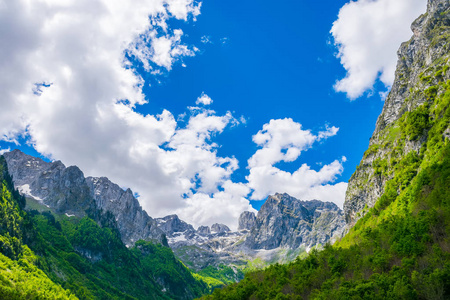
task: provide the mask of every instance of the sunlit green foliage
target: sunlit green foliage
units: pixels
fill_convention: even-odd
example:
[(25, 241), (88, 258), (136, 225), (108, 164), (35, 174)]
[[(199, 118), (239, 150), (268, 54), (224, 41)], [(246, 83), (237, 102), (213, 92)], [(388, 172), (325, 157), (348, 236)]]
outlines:
[(21, 196), (13, 189), (12, 180), (8, 174), (4, 158), (0, 156), (0, 299), (6, 299), (10, 300), (19, 299), (77, 299), (74, 295), (53, 282), (49, 279), (45, 273), (36, 266), (38, 258), (22, 241), (26, 236), (26, 231), (30, 226), (25, 213), (21, 208), (25, 205), (25, 199)]
[(230, 284), (240, 280), (244, 278), (244, 274), (242, 270), (237, 268), (232, 269), (234, 268), (228, 266), (222, 265), (218, 265), (220, 266), (209, 266), (203, 269), (199, 272), (197, 273), (205, 277), (209, 277), (214, 278), (221, 281), (222, 283), (226, 284)]

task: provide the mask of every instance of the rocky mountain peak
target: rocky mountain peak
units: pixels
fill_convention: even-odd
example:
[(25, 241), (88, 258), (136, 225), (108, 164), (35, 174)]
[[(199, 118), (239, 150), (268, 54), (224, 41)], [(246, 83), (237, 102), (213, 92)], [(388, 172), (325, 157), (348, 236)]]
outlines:
[(162, 231), (156, 227), (156, 223), (142, 208), (130, 189), (124, 190), (105, 177), (96, 178), (92, 177), (85, 178), (83, 172), (76, 166), (65, 167), (62, 161), (46, 162), (39, 158), (29, 156), (18, 149), (4, 154), (11, 175), (15, 186), (21, 193), (38, 201), (59, 213), (78, 216), (91, 215), (99, 222), (108, 211), (113, 216), (123, 242), (128, 245), (140, 239), (151, 240), (161, 240)]
[(315, 200), (309, 201), (301, 201), (285, 193), (281, 195), (277, 193), (267, 199), (256, 216), (255, 223), (250, 232), (245, 242), (246, 246), (252, 249), (264, 249), (268, 250), (280, 247), (288, 247), (294, 249), (303, 246), (307, 248), (319, 243), (323, 244), (331, 240), (331, 238), (340, 236), (345, 225), (342, 212), (335, 204)]
[(228, 226), (227, 226), (223, 224), (216, 223), (211, 226), (211, 232), (216, 233), (224, 233), (229, 232), (231, 231)]
[(245, 211), (241, 213), (241, 214), (238, 221), (238, 230), (251, 230), (252, 228), (255, 224), (256, 220), (256, 216), (254, 212), (246, 211)]
[(209, 226), (199, 226), (197, 230), (197, 233), (202, 236), (206, 236), (210, 234), (211, 234), (211, 230), (210, 230)]
[(49, 163), (16, 150), (4, 155), (13, 178), (15, 186), (21, 190), (22, 194), (35, 199), (58, 213), (79, 216), (87, 214), (100, 223), (115, 226), (118, 230), (124, 243), (129, 246), (140, 239), (149, 240), (166, 241), (185, 263), (193, 262), (190, 266), (197, 270), (210, 265), (219, 265), (225, 263), (243, 264), (242, 255), (250, 259), (262, 249), (266, 250), (284, 248), (296, 249), (301, 246), (306, 249), (319, 243), (323, 244), (338, 235), (343, 225), (342, 213), (336, 205), (315, 200), (311, 201), (301, 201), (287, 194), (276, 194), (268, 198), (257, 214), (247, 211), (242, 213), (239, 219), (239, 231), (231, 231), (228, 226), (218, 223), (209, 226), (200, 226), (197, 230), (176, 215), (171, 215), (161, 218), (153, 219), (144, 211), (130, 189), (125, 190), (105, 177), (85, 177), (82, 171), (76, 166), (65, 167), (60, 161)]
[(171, 215), (169, 215), (165, 217), (155, 219), (157, 223), (159, 228), (169, 237), (172, 237), (174, 233), (179, 232), (195, 232), (195, 230), (192, 225), (189, 224), (179, 219), (179, 217), (175, 214)]

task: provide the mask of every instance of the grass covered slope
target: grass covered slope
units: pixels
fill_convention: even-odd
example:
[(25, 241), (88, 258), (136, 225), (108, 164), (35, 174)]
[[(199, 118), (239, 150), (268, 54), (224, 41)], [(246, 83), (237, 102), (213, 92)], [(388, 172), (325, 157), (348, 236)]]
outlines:
[(138, 241), (133, 248), (128, 249), (122, 242), (116, 229), (105, 227), (101, 227), (89, 217), (79, 218), (53, 214), (49, 211), (24, 211), (25, 200), (13, 187), (12, 181), (8, 174), (5, 161), (1, 156), (0, 163), (1, 202), (0, 207), (0, 299), (159, 299), (191, 299), (199, 296), (208, 291), (207, 284), (193, 277), (191, 273), (174, 255), (170, 248), (144, 241)]

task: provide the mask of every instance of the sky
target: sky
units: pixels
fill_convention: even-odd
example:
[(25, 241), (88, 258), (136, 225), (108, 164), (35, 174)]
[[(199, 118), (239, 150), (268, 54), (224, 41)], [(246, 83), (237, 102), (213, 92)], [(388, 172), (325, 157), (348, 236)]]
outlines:
[(131, 188), (145, 210), (154, 218), (174, 213), (195, 226), (223, 223), (235, 230), (240, 212), (258, 210), (270, 194), (285, 192), (302, 200), (316, 199), (333, 202), (342, 207), (348, 182), (366, 149), (394, 77), (398, 47), (411, 37), (410, 23), (426, 10), (426, 0), (345, 0), (306, 1), (302, 0), (262, 1), (164, 0), (0, 0), (0, 154), (16, 148), (49, 161), (60, 160), (67, 166), (76, 165), (88, 176), (105, 176), (124, 188)]

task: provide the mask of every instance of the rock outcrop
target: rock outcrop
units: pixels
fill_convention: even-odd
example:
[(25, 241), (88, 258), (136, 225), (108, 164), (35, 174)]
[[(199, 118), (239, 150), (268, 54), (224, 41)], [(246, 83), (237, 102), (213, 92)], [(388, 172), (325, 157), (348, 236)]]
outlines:
[(23, 194), (30, 196), (39, 201), (44, 201), (45, 205), (52, 207), (57, 212), (80, 216), (84, 216), (87, 210), (93, 209), (95, 206), (91, 200), (90, 193), (85, 181), (83, 174), (79, 168), (73, 167), (66, 168), (62, 162), (58, 161), (52, 163), (48, 163), (39, 158), (26, 155), (18, 150), (3, 154), (7, 162), (9, 171), (13, 179), (15, 187)]
[(211, 234), (211, 230), (210, 230), (209, 226), (201, 226), (197, 229), (197, 233), (202, 236), (206, 236), (210, 234)]
[(301, 246), (308, 248), (331, 241), (332, 237), (339, 237), (345, 225), (342, 211), (333, 203), (314, 200), (310, 201), (301, 201), (286, 194), (276, 194), (273, 196), (269, 196), (257, 215), (255, 223), (245, 241), (245, 245), (252, 249), (262, 249), (269, 250), (281, 247), (295, 249)]
[(241, 213), (241, 214), (238, 221), (238, 230), (251, 230), (255, 224), (256, 220), (255, 212), (245, 211)]
[(231, 231), (228, 226), (227, 226), (223, 224), (216, 223), (211, 226), (211, 232), (218, 233), (224, 233), (229, 232)]
[[(341, 236), (345, 225), (343, 213), (335, 204), (316, 200), (308, 201), (301, 201), (286, 194), (277, 194), (269, 197), (256, 216), (253, 212), (243, 212), (240, 217), (238, 231), (232, 231), (226, 226), (222, 224), (212, 224), (211, 229), (207, 226), (200, 226), (195, 232), (191, 226), (174, 215), (156, 219), (159, 227), (167, 235), (169, 245), (183, 262), (194, 270), (199, 270), (209, 265), (218, 266), (222, 264), (245, 264), (247, 260), (251, 260), (257, 257), (264, 261), (270, 262), (281, 261), (285, 262), (296, 257), (295, 255), (310, 248), (332, 242)], [(288, 257), (283, 257), (287, 253)]]
[(189, 224), (179, 219), (180, 218), (176, 215), (171, 215), (164, 217), (155, 219), (158, 225), (159, 229), (160, 229), (168, 236), (166, 237), (170, 237), (174, 236), (174, 234), (179, 232), (184, 233), (192, 234), (196, 232), (192, 225)]
[(155, 220), (149, 216), (142, 208), (130, 189), (124, 190), (116, 184), (112, 182), (106, 177), (87, 177), (86, 181), (91, 196), (94, 200), (97, 209), (103, 213), (111, 213), (114, 217), (123, 242), (128, 246), (141, 239), (146, 240), (154, 240), (161, 241), (163, 231), (159, 229)]

